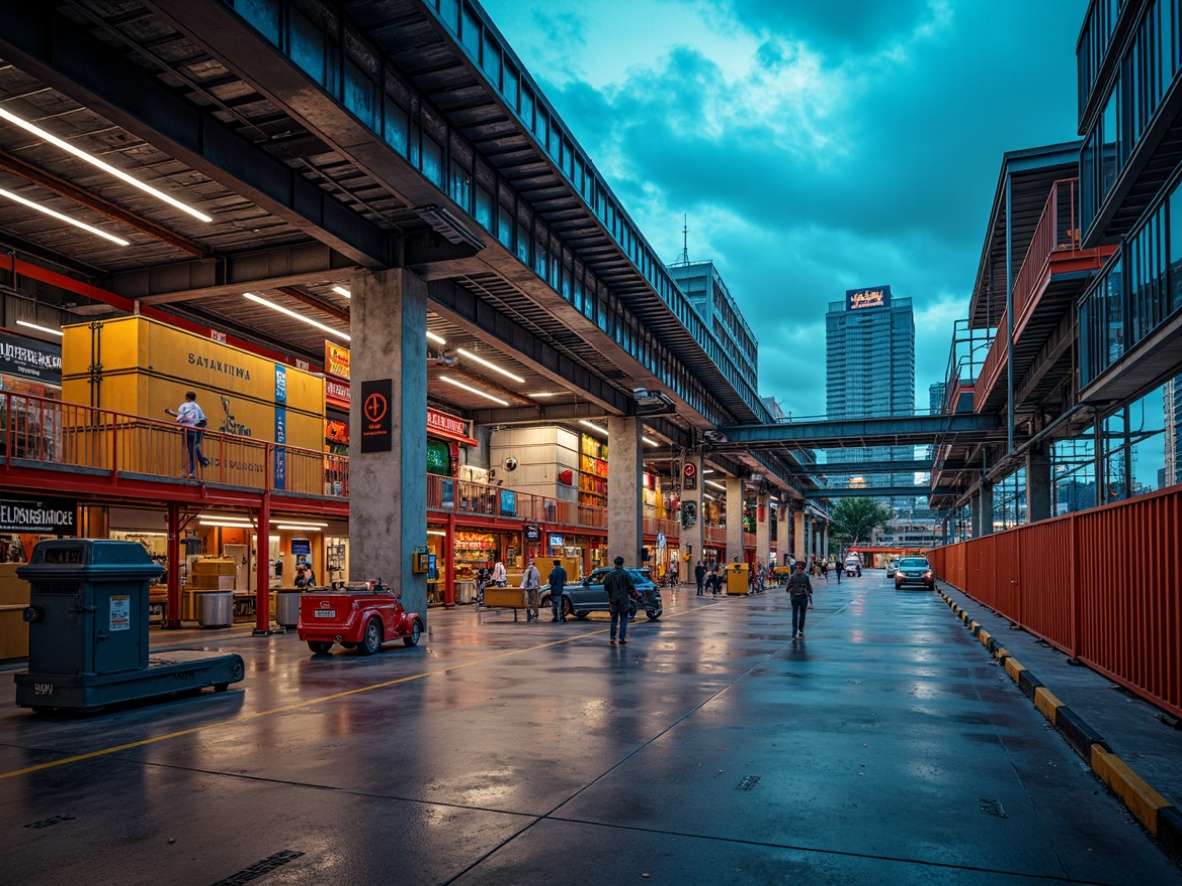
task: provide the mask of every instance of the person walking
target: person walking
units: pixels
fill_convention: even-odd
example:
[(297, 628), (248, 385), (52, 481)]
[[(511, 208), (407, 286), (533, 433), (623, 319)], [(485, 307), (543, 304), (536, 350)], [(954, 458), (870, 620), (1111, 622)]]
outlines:
[(796, 570), (789, 580), (787, 590), (789, 594), (792, 607), (792, 639), (804, 638), (804, 627), (807, 611), (812, 599), (812, 588), (811, 581), (805, 570), (805, 563), (801, 561), (796, 564)]
[(209, 460), (204, 457), (201, 446), (204, 430), (208, 423), (206, 416), (196, 401), (197, 396), (195, 392), (189, 391), (185, 393), (184, 401), (173, 414), (177, 423), (184, 426), (185, 441), (188, 457), (188, 468), (187, 477), (191, 479), (195, 477), (195, 465), (200, 464), (203, 468), (209, 465)]
[(507, 583), (507, 572), (503, 561), (498, 559), (493, 568), (491, 580), (498, 587), (505, 587)]
[(605, 577), (604, 588), (608, 597), (610, 614), (610, 645), (617, 645), (617, 623), (620, 645), (626, 644), (626, 632), (632, 600), (636, 594), (636, 588), (631, 576), (624, 568), (624, 558), (619, 556), (614, 559), (614, 569)]
[(314, 573), (310, 567), (300, 562), (297, 566), (294, 582), (295, 586), (301, 589), (313, 588), (317, 585)]
[(552, 622), (564, 622), (563, 609), (563, 592), (568, 579), (567, 573), (560, 561), (556, 558), (553, 562), (553, 567), (547, 578), (551, 594), (551, 603), (553, 615)]
[(707, 581), (712, 596), (718, 596), (721, 592), (721, 581), (719, 573), (720, 569), (718, 564), (714, 563), (710, 571)]
[(486, 564), (482, 564), (477, 570), (475, 575), (476, 581), (476, 602), (478, 606), (483, 606), (484, 600), (484, 590), (490, 579), (490, 571)]
[(696, 591), (697, 595), (704, 595), (704, 585), (706, 574), (706, 568), (700, 558), (694, 569), (696, 585)]
[(540, 572), (534, 564), (534, 559), (530, 558), (526, 569), (522, 577), (521, 588), (525, 589), (525, 606), (527, 614), (527, 622), (537, 619), (539, 615), (538, 608), (541, 577)]

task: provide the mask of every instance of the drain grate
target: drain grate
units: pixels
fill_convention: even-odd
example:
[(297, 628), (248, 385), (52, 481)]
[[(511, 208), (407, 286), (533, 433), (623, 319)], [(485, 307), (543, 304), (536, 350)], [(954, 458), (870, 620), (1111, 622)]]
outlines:
[(25, 828), (38, 829), (49, 827), (67, 821), (75, 820), (75, 816), (62, 814), (24, 825)]
[(250, 882), (302, 856), (305, 853), (288, 850), (284, 850), (253, 864), (241, 871), (213, 884), (213, 886), (236, 886)]
[(736, 788), (737, 791), (749, 792), (753, 790), (760, 780), (760, 776), (756, 775), (750, 775), (744, 777), (739, 783)]
[(1008, 817), (1001, 802), (996, 800), (980, 798), (979, 805), (982, 812), (1001, 818), (1006, 818)]

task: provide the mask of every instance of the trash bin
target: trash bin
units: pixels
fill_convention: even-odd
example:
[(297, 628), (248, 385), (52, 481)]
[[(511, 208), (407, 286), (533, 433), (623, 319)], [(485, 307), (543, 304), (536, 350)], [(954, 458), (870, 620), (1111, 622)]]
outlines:
[(198, 604), (198, 621), (201, 627), (225, 627), (233, 624), (234, 595), (232, 591), (204, 591), (197, 592)]
[(468, 580), (462, 580), (455, 583), (455, 596), (457, 604), (471, 604), (475, 598), (475, 582)]
[(30, 582), (30, 604), (24, 616), (29, 625), (29, 671), (35, 673), (104, 675), (146, 667), (148, 660), (149, 584), (164, 571), (139, 543), (102, 540), (64, 539), (43, 541), (36, 546), (30, 563), (16, 568), (17, 576)]
[(302, 593), (301, 589), (285, 589), (276, 591), (275, 620), (282, 627), (294, 627), (298, 626), (300, 614), (300, 602)]
[(746, 595), (749, 591), (748, 563), (732, 563), (726, 567), (726, 576), (727, 584), (726, 591), (728, 595)]

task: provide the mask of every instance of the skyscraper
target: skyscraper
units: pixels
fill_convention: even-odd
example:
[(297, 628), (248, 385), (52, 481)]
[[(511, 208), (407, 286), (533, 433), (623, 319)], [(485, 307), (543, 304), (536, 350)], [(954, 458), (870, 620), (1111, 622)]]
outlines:
[[(915, 414), (915, 371), (914, 322), (911, 298), (893, 298), (889, 285), (847, 291), (845, 301), (830, 302), (827, 317), (827, 417), (831, 420)], [(828, 451), (828, 461), (838, 463), (911, 461), (915, 459), (914, 448), (907, 446), (878, 446), (866, 448), (848, 448)], [(909, 486), (914, 482), (912, 472), (861, 474), (831, 475), (830, 484), (834, 486), (862, 485), (866, 487)]]

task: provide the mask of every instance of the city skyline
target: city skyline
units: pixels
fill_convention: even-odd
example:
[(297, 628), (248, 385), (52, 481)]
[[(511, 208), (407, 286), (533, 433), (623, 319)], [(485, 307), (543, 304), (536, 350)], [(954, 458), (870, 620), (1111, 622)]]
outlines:
[(1011, 0), (988, 4), (854, 2), (790, 5), (739, 0), (719, 4), (686, 0), (605, 0), (589, 5), (567, 0), (486, 0), (485, 8), (666, 264), (681, 257), (685, 224), (689, 260), (714, 262), (759, 341), (759, 394), (776, 398), (787, 414), (818, 416), (825, 412), (824, 380), (812, 369), (823, 356), (826, 305), (847, 290), (890, 280), (896, 295), (914, 299), (916, 324), (916, 402), (923, 403), (930, 384), (944, 380), (953, 322), (966, 314), (1003, 152), (1076, 139), (1075, 45), (1087, 0), (1029, 4)]

